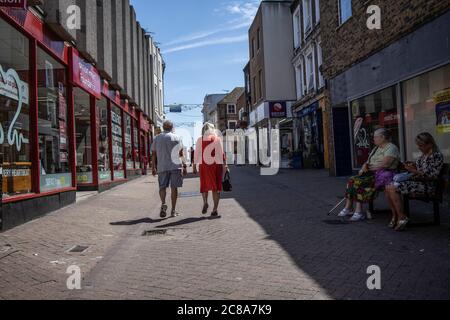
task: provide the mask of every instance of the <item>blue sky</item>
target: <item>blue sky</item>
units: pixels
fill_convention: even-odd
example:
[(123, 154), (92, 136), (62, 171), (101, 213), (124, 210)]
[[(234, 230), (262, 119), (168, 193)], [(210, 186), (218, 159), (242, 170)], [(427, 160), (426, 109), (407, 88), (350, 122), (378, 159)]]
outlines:
[(242, 70), (248, 60), (248, 29), (261, 0), (174, 0), (170, 1), (160, 0), (130, 0), (137, 13), (138, 20), (143, 28), (154, 33), (153, 38), (160, 44), (167, 67), (165, 77), (165, 103), (201, 104), (205, 95), (212, 93), (222, 93), (226, 90), (231, 90), (237, 86), (243, 86), (244, 82)]

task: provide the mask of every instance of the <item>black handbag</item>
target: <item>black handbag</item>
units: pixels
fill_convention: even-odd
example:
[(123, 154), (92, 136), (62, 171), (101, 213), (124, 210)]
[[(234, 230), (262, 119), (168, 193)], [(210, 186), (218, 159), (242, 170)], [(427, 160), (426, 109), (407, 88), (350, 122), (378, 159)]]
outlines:
[(231, 192), (233, 188), (232, 187), (230, 176), (230, 174), (228, 170), (225, 174), (223, 184), (223, 191), (226, 192)]

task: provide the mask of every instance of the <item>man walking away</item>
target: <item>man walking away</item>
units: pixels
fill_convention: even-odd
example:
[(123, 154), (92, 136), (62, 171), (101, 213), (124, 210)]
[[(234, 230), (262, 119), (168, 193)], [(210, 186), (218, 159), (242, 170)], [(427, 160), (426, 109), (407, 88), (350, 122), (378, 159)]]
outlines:
[(153, 176), (158, 175), (159, 186), (160, 190), (159, 192), (162, 204), (160, 214), (161, 218), (165, 218), (167, 216), (166, 193), (167, 188), (171, 187), (171, 201), (172, 207), (171, 216), (175, 217), (179, 215), (176, 210), (176, 207), (178, 195), (178, 188), (183, 187), (183, 176), (187, 176), (187, 166), (184, 160), (182, 140), (181, 138), (173, 133), (173, 123), (167, 120), (163, 125), (164, 132), (155, 137), (152, 147), (152, 172)]

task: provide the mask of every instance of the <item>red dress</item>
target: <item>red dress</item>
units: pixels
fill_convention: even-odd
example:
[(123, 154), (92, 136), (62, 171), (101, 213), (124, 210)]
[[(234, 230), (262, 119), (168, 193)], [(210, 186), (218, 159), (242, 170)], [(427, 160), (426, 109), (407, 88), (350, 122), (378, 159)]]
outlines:
[(206, 193), (210, 191), (215, 192), (220, 192), (224, 189), (222, 188), (223, 174), (223, 167), (225, 163), (225, 156), (220, 137), (213, 135), (211, 135), (205, 138), (200, 138), (197, 142), (195, 163), (199, 164), (200, 182), (200, 193)]

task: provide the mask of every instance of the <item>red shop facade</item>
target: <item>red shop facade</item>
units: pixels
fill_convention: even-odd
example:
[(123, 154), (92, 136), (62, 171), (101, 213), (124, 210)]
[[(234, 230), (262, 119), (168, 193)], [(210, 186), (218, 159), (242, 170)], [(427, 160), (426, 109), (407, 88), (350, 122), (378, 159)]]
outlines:
[(109, 84), (101, 78), (98, 71), (80, 56), (77, 50), (55, 36), (37, 16), (25, 9), (0, 8), (0, 43), (2, 47), (0, 57), (0, 162), (3, 171), (2, 188), (2, 203), (0, 219), (0, 230), (6, 230), (75, 202), (77, 191), (95, 190), (103, 191), (143, 174), (147, 174), (151, 133), (151, 121), (137, 109), (121, 98), (118, 91), (111, 90)]

